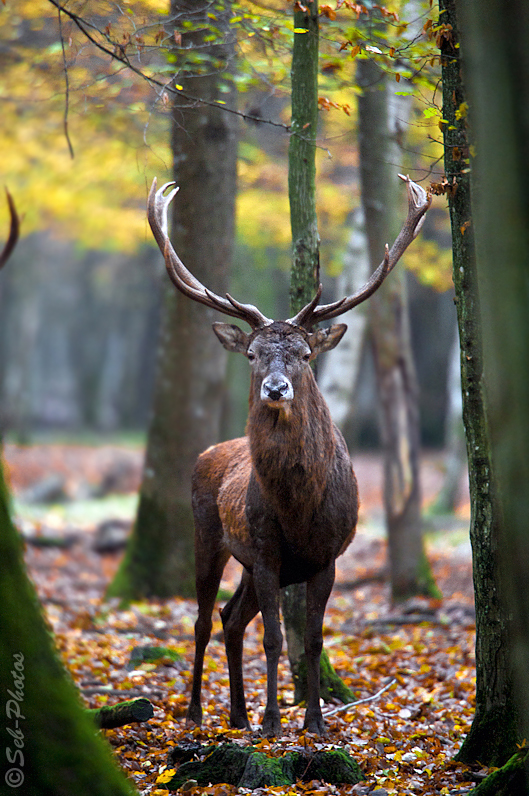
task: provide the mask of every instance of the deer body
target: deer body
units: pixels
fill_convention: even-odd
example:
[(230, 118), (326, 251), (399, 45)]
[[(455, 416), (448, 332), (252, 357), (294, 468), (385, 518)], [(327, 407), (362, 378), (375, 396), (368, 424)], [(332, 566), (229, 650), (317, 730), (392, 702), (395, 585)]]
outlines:
[(321, 735), (324, 725), (319, 700), (319, 669), (324, 611), (334, 582), (336, 560), (354, 537), (358, 511), (357, 486), (346, 445), (316, 384), (310, 363), (317, 355), (336, 346), (347, 329), (343, 323), (312, 331), (318, 320), (333, 318), (364, 300), (376, 290), (419, 229), (430, 200), (421, 188), (408, 180), (409, 213), (403, 231), (367, 284), (355, 294), (328, 305), (318, 305), (322, 287), (313, 300), (292, 319), (272, 322), (251, 305), (242, 305), (230, 296), (218, 297), (202, 286), (177, 257), (167, 235), (167, 208), (175, 192), (164, 198), (165, 186), (157, 192), (155, 180), (149, 197), (148, 218), (176, 288), (193, 299), (247, 322), (253, 330), (247, 334), (236, 326), (217, 322), (212, 327), (225, 349), (246, 355), (252, 369), (246, 436), (210, 447), (199, 456), (193, 477), (192, 500), (195, 527), (196, 581), (198, 616), (195, 626), (195, 659), (188, 719), (200, 725), (203, 716), (200, 701), (204, 654), (212, 629), (212, 613), (224, 567), (232, 554), (244, 566), (241, 581), (235, 593), (221, 612), (229, 670), (231, 699), (230, 720), (233, 727), (249, 728), (244, 694), (242, 664), (243, 638), (246, 626), (260, 610), (264, 625), (264, 645), (267, 663), (267, 699), (262, 728), (264, 735), (279, 736), (281, 728), (277, 696), (277, 671), (282, 642), (279, 611), (280, 587), (299, 582), (307, 583), (307, 610), (305, 640), (308, 695), (304, 727)]

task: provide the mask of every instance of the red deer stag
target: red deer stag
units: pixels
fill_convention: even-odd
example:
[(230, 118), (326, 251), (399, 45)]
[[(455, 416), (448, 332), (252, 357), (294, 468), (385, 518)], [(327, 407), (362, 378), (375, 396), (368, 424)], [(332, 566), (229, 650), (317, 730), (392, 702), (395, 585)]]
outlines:
[(367, 299), (376, 291), (418, 232), (431, 201), (425, 191), (405, 177), (408, 193), (408, 217), (398, 238), (366, 285), (354, 295), (320, 306), (321, 285), (314, 299), (293, 317), (285, 321), (272, 321), (253, 306), (211, 293), (188, 271), (173, 249), (167, 233), (167, 209), (178, 188), (163, 196), (170, 183), (157, 190), (155, 179), (148, 200), (148, 219), (174, 285), (188, 297), (249, 324), (252, 331), (247, 334), (234, 324), (214, 323), (213, 330), (226, 350), (245, 354), (252, 368), (246, 436), (212, 446), (199, 456), (193, 475), (192, 499), (195, 527), (196, 581), (198, 616), (195, 627), (195, 662), (188, 720), (201, 725), (201, 686), (204, 656), (212, 628), (211, 617), (224, 567), (232, 554), (244, 567), (237, 591), (221, 611), (229, 670), (231, 698), (230, 722), (233, 727), (250, 728), (244, 696), (242, 663), (243, 637), (246, 626), (261, 610), (267, 666), (267, 701), (262, 724), (264, 736), (279, 736), (281, 728), (277, 696), (277, 670), (282, 644), (279, 610), (281, 587), (300, 582), (308, 584), (305, 645), (308, 673), (308, 697), (304, 725), (309, 732), (320, 734), (325, 731), (319, 698), (319, 673), (324, 612), (335, 578), (335, 559), (347, 548), (355, 532), (358, 508), (357, 486), (347, 447), (339, 430), (334, 425), (325, 401), (318, 388), (309, 362), (337, 345), (347, 328), (343, 323), (314, 331), (316, 323), (334, 318)]
[(18, 215), (11, 195), (6, 188), (6, 193), (10, 216), (10, 232), (2, 253), (0, 255), (0, 269), (5, 265), (17, 243), (19, 236), (19, 228), (20, 224)]

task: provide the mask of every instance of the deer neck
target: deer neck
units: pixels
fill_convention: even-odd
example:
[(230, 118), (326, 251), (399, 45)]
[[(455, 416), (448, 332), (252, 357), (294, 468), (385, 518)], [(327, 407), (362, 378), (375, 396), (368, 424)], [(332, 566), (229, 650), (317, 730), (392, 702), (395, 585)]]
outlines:
[(251, 397), (247, 429), (254, 471), (262, 489), (273, 503), (278, 502), (282, 507), (289, 506), (294, 512), (303, 504), (304, 512), (312, 509), (321, 499), (326, 487), (336, 447), (333, 425), (328, 408), (311, 373), (309, 373), (292, 401), (283, 408), (273, 408)]

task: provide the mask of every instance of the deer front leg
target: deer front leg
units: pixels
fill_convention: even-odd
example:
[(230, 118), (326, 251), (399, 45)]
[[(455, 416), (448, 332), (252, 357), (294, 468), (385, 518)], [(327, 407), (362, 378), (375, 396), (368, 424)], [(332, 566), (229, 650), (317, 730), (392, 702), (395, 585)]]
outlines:
[(313, 733), (320, 735), (326, 732), (320, 705), (320, 661), (323, 644), (323, 623), (325, 608), (331, 592), (335, 576), (334, 560), (328, 567), (311, 578), (307, 583), (307, 615), (305, 639), (305, 650), (307, 665), (307, 706), (304, 723), (304, 728)]
[(229, 601), (221, 611), (230, 681), (230, 726), (242, 729), (250, 729), (250, 724), (248, 719), (245, 701), (242, 662), (244, 632), (248, 624), (255, 616), (259, 610), (252, 577), (247, 570), (244, 570), (241, 581), (235, 593)]
[(195, 654), (191, 697), (187, 713), (187, 721), (200, 726), (202, 721), (201, 692), (204, 657), (206, 648), (210, 638), (212, 627), (212, 614), (224, 567), (230, 556), (229, 552), (214, 544), (208, 549), (200, 544), (201, 537), (196, 531), (196, 586), (198, 609), (198, 615), (195, 625)]
[(278, 737), (281, 733), (281, 726), (280, 715), (277, 698), (277, 681), (278, 663), (282, 648), (283, 637), (281, 632), (279, 606), (280, 602), (279, 573), (279, 564), (274, 565), (268, 562), (259, 561), (255, 564), (253, 574), (258, 603), (262, 614), (264, 629), (264, 637), (263, 641), (267, 664), (267, 700), (262, 725), (262, 734), (267, 737)]

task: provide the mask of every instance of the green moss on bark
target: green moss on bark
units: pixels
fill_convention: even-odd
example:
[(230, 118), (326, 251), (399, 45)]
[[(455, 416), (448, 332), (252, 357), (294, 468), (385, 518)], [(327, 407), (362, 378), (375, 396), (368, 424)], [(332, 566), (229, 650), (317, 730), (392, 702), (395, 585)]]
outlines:
[(476, 788), (471, 791), (470, 796), (527, 796), (528, 790), (528, 750), (521, 750), (512, 756), (505, 765), (491, 774)]
[(30, 796), (130, 796), (136, 792), (113, 762), (109, 748), (95, 730), (93, 720), (80, 704), (76, 690), (60, 663), (42, 615), (36, 594), (25, 572), (20, 539), (10, 519), (7, 503), (7, 497), (0, 464), (0, 630), (0, 681), (6, 690), (3, 719), (0, 723), (0, 739), (3, 752), (3, 766), (0, 775), (2, 783), (13, 783), (9, 790)]
[(124, 601), (139, 600), (154, 596), (164, 598), (173, 596), (177, 593), (183, 597), (193, 597), (195, 593), (193, 548), (186, 541), (185, 534), (179, 535), (179, 528), (186, 529), (193, 526), (192, 512), (189, 504), (174, 505), (170, 514), (153, 499), (142, 494), (135, 527), (128, 543), (125, 555), (114, 579), (107, 590), (107, 597), (120, 597)]
[[(326, 703), (336, 698), (344, 704), (355, 701), (355, 695), (344, 683), (334, 670), (327, 654), (323, 649), (320, 660), (320, 696)], [(304, 653), (298, 663), (296, 675), (294, 679), (295, 688), (294, 699), (295, 705), (307, 699), (307, 667)]]
[(465, 107), (466, 97), (462, 74), (462, 59), (466, 55), (459, 45), (456, 0), (440, 0), (441, 22), (449, 27), (449, 35), (442, 38), (443, 119), (447, 121), (443, 126), (446, 177), (452, 188), (448, 196), (452, 233), (453, 275), (461, 351), (461, 368), (463, 411), (468, 457), (471, 510), (470, 535), (473, 554), (473, 567), (476, 615), (476, 712), (471, 729), (456, 758), (462, 762), (501, 765), (516, 751), (517, 719), (514, 703), (509, 655), (509, 626), (512, 621), (500, 598), (505, 589), (501, 582), (499, 563), (502, 529), (502, 512), (498, 498), (487, 415), (483, 358), (483, 333), (481, 321), (479, 282), (475, 251), (470, 172), (471, 168), (467, 119), (459, 110)]

